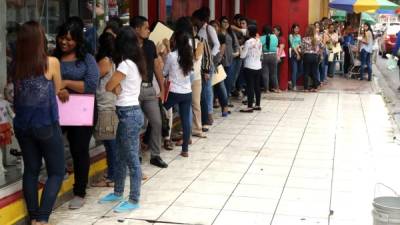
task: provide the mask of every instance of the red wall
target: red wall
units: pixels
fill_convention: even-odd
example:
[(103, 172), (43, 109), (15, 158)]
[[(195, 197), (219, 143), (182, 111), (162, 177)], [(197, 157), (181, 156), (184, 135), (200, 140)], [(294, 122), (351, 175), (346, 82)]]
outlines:
[(138, 0), (129, 0), (129, 7), (130, 17), (136, 16), (140, 13), (138, 11), (139, 7), (139, 3)]
[[(288, 56), (288, 35), (291, 27), (293, 23), (299, 24), (301, 28), (301, 32), (303, 32), (308, 24), (308, 8), (309, 4), (308, 0), (272, 0), (272, 25), (280, 25), (282, 28), (283, 34), (286, 40), (286, 52)], [(289, 60), (290, 59), (286, 58), (281, 68), (280, 81), (280, 89), (284, 90), (288, 89), (288, 82), (290, 75), (289, 64)], [(264, 0), (258, 0), (262, 2)]]
[(267, 24), (271, 26), (272, 14), (272, 9), (271, 5), (273, 0), (245, 0), (244, 11), (244, 13), (249, 19), (256, 20), (260, 31), (261, 31), (263, 26)]

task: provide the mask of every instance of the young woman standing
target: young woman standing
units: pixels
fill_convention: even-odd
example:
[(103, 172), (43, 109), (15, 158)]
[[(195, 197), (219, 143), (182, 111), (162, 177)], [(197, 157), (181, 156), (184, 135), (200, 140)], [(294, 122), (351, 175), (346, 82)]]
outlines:
[(297, 90), (296, 87), (297, 80), (299, 76), (302, 65), (301, 58), (301, 51), (300, 47), (301, 41), (301, 37), (299, 33), (300, 32), (300, 28), (298, 24), (293, 24), (291, 28), (291, 32), (289, 36), (290, 50), (290, 57), (292, 74), (291, 79), (291, 83), (290, 88), (295, 91)]
[[(110, 187), (114, 186), (114, 172), (116, 163), (116, 149), (115, 132), (116, 127), (112, 124), (116, 119), (115, 109), (116, 99), (115, 95), (106, 91), (105, 87), (115, 70), (115, 66), (113, 59), (115, 48), (115, 36), (106, 31), (99, 37), (99, 48), (96, 60), (98, 64), (100, 75), (100, 81), (96, 93), (97, 107), (99, 115), (95, 135), (96, 140), (102, 141), (106, 151), (107, 167), (107, 176), (100, 180), (99, 182), (91, 185), (97, 187)], [(106, 123), (105, 121), (111, 121), (110, 123)], [(100, 120), (105, 120), (104, 123)]]
[(175, 105), (179, 105), (179, 114), (181, 119), (183, 132), (183, 139), (181, 157), (188, 157), (188, 148), (191, 132), (191, 124), (190, 117), (192, 102), (192, 93), (190, 75), (194, 72), (193, 69), (194, 64), (193, 59), (193, 48), (190, 43), (191, 34), (181, 31), (175, 33), (173, 41), (173, 50), (167, 56), (163, 72), (167, 79), (171, 82), (169, 94), (164, 106), (167, 110), (171, 108)]
[(366, 22), (363, 26), (363, 34), (361, 37), (360, 43), (361, 43), (360, 47), (361, 67), (360, 78), (358, 79), (363, 80), (364, 78), (364, 69), (366, 66), (367, 70), (368, 76), (368, 81), (371, 81), (372, 77), (371, 54), (373, 54), (372, 53), (374, 41), (374, 37), (372, 29), (370, 24)]
[(206, 41), (198, 36), (197, 35), (192, 23), (191, 22), (190, 17), (180, 17), (176, 22), (176, 27), (175, 32), (185, 32), (192, 35), (190, 37), (190, 41), (191, 45), (195, 46), (193, 49), (194, 71), (191, 83), (192, 93), (192, 104), (193, 118), (192, 135), (197, 137), (204, 138), (206, 137), (205, 133), (202, 129), (201, 113), (201, 102), (202, 76), (202, 72), (210, 70), (211, 64), (211, 54), (210, 49)]
[(327, 72), (328, 77), (333, 77), (335, 72), (335, 63), (334, 61), (336, 57), (337, 59), (338, 54), (335, 50), (336, 47), (339, 41), (339, 37), (337, 32), (336, 32), (334, 24), (329, 24), (327, 29), (324, 34), (324, 44), (325, 44), (328, 51), (328, 56), (327, 54), (328, 60), (328, 74)]
[[(78, 23), (72, 21), (62, 25), (57, 36), (57, 44), (54, 54), (61, 62), (62, 87), (61, 85), (60, 95), (69, 97), (69, 93), (80, 94), (90, 94), (95, 95), (99, 79), (99, 72), (95, 58), (90, 54), (86, 52), (82, 26)], [(89, 157), (89, 146), (93, 131), (94, 126), (70, 126), (63, 127), (63, 131), (67, 133), (67, 137), (71, 154), (72, 155), (75, 180), (73, 189), (74, 197), (69, 204), (69, 209), (80, 209), (84, 204), (84, 198), (86, 194), (86, 188), (88, 183), (89, 169), (90, 164)], [(95, 107), (94, 117), (94, 121), (97, 121), (97, 111)]]
[(264, 29), (263, 34), (260, 39), (263, 46), (263, 77), (262, 75), (265, 91), (269, 91), (272, 86), (271, 92), (279, 92), (279, 88), (277, 74), (277, 68), (278, 60), (277, 53), (279, 42), (278, 37), (274, 34), (272, 30), (269, 26), (265, 26)]
[[(314, 25), (308, 25), (305, 35), (302, 40), (301, 49), (303, 54), (304, 72), (304, 88), (305, 92), (310, 91), (316, 92), (318, 88), (320, 83), (317, 77), (318, 75), (318, 67), (319, 63), (322, 53), (322, 48), (321, 41), (317, 39)], [(309, 87), (309, 77), (311, 77), (312, 83), (311, 89)]]
[(353, 33), (353, 29), (350, 23), (348, 23), (345, 28), (344, 30), (343, 41), (344, 59), (344, 74), (348, 77), (349, 70), (351, 65), (351, 56), (350, 51), (352, 51), (352, 46), (354, 46), (355, 42)]
[[(323, 84), (323, 83), (326, 79), (325, 66), (324, 59), (327, 54), (326, 55), (326, 50), (325, 46), (323, 46), (321, 58), (320, 57), (318, 68), (318, 74), (317, 78), (320, 83)], [(315, 39), (322, 43), (323, 35), (323, 34), (321, 31), (321, 26), (319, 22), (315, 22), (314, 24), (315, 32)]]
[(124, 191), (127, 167), (129, 170), (130, 184), (129, 201), (123, 201), (114, 208), (114, 212), (120, 213), (124, 212), (128, 212), (138, 208), (139, 204), (142, 176), (139, 155), (139, 133), (144, 121), (144, 116), (139, 103), (139, 96), (141, 88), (142, 79), (147, 73), (142, 49), (139, 45), (138, 38), (131, 27), (123, 27), (116, 38), (116, 49), (117, 57), (115, 61), (118, 66), (116, 72), (114, 72), (110, 80), (106, 85), (106, 90), (117, 95), (116, 109), (119, 121), (116, 138), (116, 159), (118, 163), (115, 168), (114, 181), (115, 181), (114, 192), (100, 199), (100, 203), (116, 202), (122, 200)]
[[(65, 170), (64, 163), (64, 147), (61, 129), (59, 124), (58, 107), (56, 99), (56, 94), (60, 94), (61, 83), (60, 64), (56, 58), (52, 57), (48, 57), (45, 45), (45, 35), (42, 27), (36, 22), (31, 21), (24, 24), (19, 31), (17, 36), (16, 63), (15, 72), (13, 78), (15, 90), (14, 105), (16, 115), (14, 119), (15, 134), (21, 148), (24, 165), (23, 184), (23, 192), (29, 217), (31, 224), (38, 225), (47, 224), (63, 180)], [(48, 176), (40, 201), (38, 198), (38, 179), (42, 164), (43, 157), (45, 162)], [(61, 96), (61, 101), (68, 101), (67, 96)]]
[(278, 62), (277, 67), (277, 74), (278, 84), (280, 88), (280, 73), (282, 64), (286, 57), (285, 47), (286, 45), (286, 40), (283, 36), (281, 27), (279, 25), (275, 25), (273, 29), (274, 34), (278, 37), (279, 46), (277, 52), (277, 58)]
[[(227, 117), (229, 114), (228, 104), (229, 96), (224, 81), (222, 81), (212, 86), (214, 87), (213, 88), (214, 94), (214, 100), (219, 99), (218, 100), (218, 102), (222, 112), (222, 117)], [(223, 65), (223, 60), (226, 54), (227, 45), (226, 40), (226, 36), (221, 33), (221, 27), (220, 23), (216, 20), (214, 20), (209, 22), (210, 25), (216, 30), (218, 38), (220, 45), (219, 52), (215, 58), (214, 56), (214, 62), (215, 72), (217, 72), (217, 69), (219, 65)], [(214, 107), (218, 106), (214, 101)]]
[(227, 78), (224, 80), (228, 96), (228, 100), (234, 88), (234, 84), (235, 78), (233, 62), (235, 57), (239, 56), (239, 49), (240, 47), (239, 42), (236, 36), (235, 32), (233, 32), (230, 25), (229, 20), (227, 17), (221, 17), (219, 21), (221, 22), (220, 32), (225, 38), (225, 52), (222, 60), (222, 64), (227, 74)]
[[(260, 41), (257, 37), (257, 25), (248, 25), (248, 33), (250, 38), (247, 40), (242, 48), (240, 56), (244, 61), (244, 75), (246, 80), (248, 101), (247, 103), (248, 107), (245, 109), (240, 110), (240, 112), (251, 113), (255, 110), (261, 110), (260, 104), (261, 98), (261, 93), (260, 89), (262, 72), (261, 55), (262, 57), (262, 45)], [(254, 101), (254, 96), (255, 94), (256, 101), (255, 106), (253, 105)]]

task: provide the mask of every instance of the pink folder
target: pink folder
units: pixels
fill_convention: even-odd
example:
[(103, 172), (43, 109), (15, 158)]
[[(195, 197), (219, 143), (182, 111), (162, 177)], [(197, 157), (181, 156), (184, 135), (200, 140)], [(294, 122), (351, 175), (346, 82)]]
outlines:
[(63, 104), (57, 97), (60, 122), (60, 126), (93, 126), (94, 102), (94, 95), (71, 94), (69, 97), (69, 101)]

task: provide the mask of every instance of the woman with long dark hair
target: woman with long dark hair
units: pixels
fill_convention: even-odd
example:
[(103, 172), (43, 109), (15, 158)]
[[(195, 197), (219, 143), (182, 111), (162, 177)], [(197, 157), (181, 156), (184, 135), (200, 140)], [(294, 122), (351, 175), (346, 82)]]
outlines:
[(191, 35), (186, 32), (179, 31), (174, 34), (173, 43), (173, 50), (168, 55), (164, 67), (163, 73), (171, 83), (170, 86), (170, 92), (164, 106), (167, 110), (175, 105), (179, 105), (179, 113), (182, 124), (183, 134), (183, 139), (181, 157), (188, 157), (188, 148), (191, 132), (191, 127), (190, 116), (192, 101), (192, 93), (190, 76), (193, 72), (193, 48), (190, 43)]
[(278, 85), (280, 88), (280, 73), (282, 64), (286, 57), (285, 47), (286, 45), (286, 40), (283, 36), (282, 29), (279, 25), (275, 25), (273, 28), (273, 30), (274, 34), (278, 37), (278, 41), (279, 45), (277, 52), (277, 57), (278, 61), (277, 68), (277, 73)]
[[(30, 222), (33, 224), (47, 224), (63, 180), (65, 170), (64, 163), (64, 148), (62, 134), (59, 124), (58, 108), (55, 94), (59, 94), (61, 84), (60, 63), (55, 57), (48, 57), (45, 46), (45, 35), (42, 27), (36, 22), (31, 21), (24, 24), (18, 32), (16, 48), (16, 67), (13, 79), (15, 90), (14, 105), (16, 115), (14, 119), (15, 134), (21, 148), (24, 165), (23, 184), (23, 192), (25, 199)], [(38, 179), (42, 164), (42, 158), (44, 158), (48, 176), (40, 201), (38, 195)], [(63, 102), (68, 99), (62, 98)]]
[(263, 73), (262, 78), (264, 86), (266, 92), (270, 90), (270, 87), (272, 87), (271, 92), (279, 92), (279, 88), (277, 74), (277, 65), (278, 63), (277, 58), (277, 53), (279, 42), (278, 37), (274, 34), (270, 26), (265, 26), (263, 30), (263, 34), (260, 39), (263, 46)]
[[(224, 55), (222, 60), (222, 64), (227, 74), (227, 77), (224, 82), (225, 82), (225, 86), (227, 91), (228, 99), (232, 92), (234, 88), (235, 76), (233, 62), (235, 57), (239, 56), (239, 49), (240, 47), (239, 42), (236, 35), (233, 31), (229, 22), (229, 19), (225, 16), (220, 18), (220, 32), (225, 38), (225, 50)], [(231, 104), (229, 104), (230, 107), (234, 106)]]
[(364, 23), (363, 28), (363, 33), (360, 39), (360, 44), (361, 42), (360, 49), (361, 67), (360, 78), (358, 79), (363, 80), (364, 78), (364, 69), (366, 66), (367, 70), (368, 76), (368, 81), (371, 81), (372, 77), (372, 76), (371, 55), (373, 50), (374, 38), (373, 32), (370, 24), (368, 23)]
[(289, 52), (291, 64), (291, 69), (292, 73), (291, 78), (291, 83), (290, 88), (295, 91), (297, 90), (296, 87), (297, 80), (300, 74), (299, 72), (300, 72), (302, 64), (301, 59), (301, 51), (300, 47), (301, 41), (300, 30), (300, 26), (297, 24), (293, 24), (291, 28), (291, 31), (289, 36), (290, 52)]
[[(262, 44), (257, 37), (257, 25), (249, 25), (248, 28), (249, 39), (245, 43), (241, 51), (240, 57), (244, 59), (244, 75), (246, 82), (247, 87), (246, 88), (248, 100), (248, 108), (240, 110), (240, 112), (251, 113), (255, 110), (261, 110), (260, 102), (261, 100), (261, 94), (260, 90), (262, 71), (261, 57), (262, 55)], [(254, 94), (256, 99), (255, 106), (253, 105), (254, 101)]]
[(147, 74), (143, 51), (139, 44), (138, 38), (131, 27), (125, 27), (120, 30), (116, 40), (116, 55), (115, 62), (118, 66), (106, 86), (106, 90), (112, 92), (117, 95), (116, 108), (119, 121), (116, 138), (116, 159), (117, 163), (115, 168), (114, 177), (115, 184), (113, 192), (100, 199), (100, 203), (104, 203), (121, 201), (123, 197), (127, 167), (129, 171), (130, 181), (130, 189), (128, 201), (123, 201), (114, 208), (114, 212), (122, 213), (131, 211), (139, 207), (140, 192), (142, 176), (139, 155), (139, 133), (144, 121), (144, 116), (139, 103), (139, 97), (142, 79)]
[(210, 70), (211, 66), (212, 59), (211, 50), (208, 44), (205, 40), (198, 36), (192, 23), (190, 17), (182, 17), (177, 20), (175, 32), (184, 32), (188, 34), (192, 34), (189, 40), (192, 46), (196, 46), (193, 49), (194, 69), (194, 73), (192, 79), (191, 85), (192, 91), (192, 104), (193, 118), (192, 135), (198, 137), (205, 138), (206, 136), (203, 130), (202, 125), (201, 96), (202, 82), (203, 74), (208, 72)]
[(322, 53), (318, 67), (318, 74), (317, 78), (321, 85), (326, 81), (327, 71), (327, 63), (324, 63), (328, 61), (327, 58), (328, 55), (327, 52), (326, 46), (322, 44), (323, 38), (323, 30), (321, 30), (322, 26), (319, 21), (314, 23), (315, 33), (315, 38), (319, 41), (321, 42), (322, 46), (323, 46), (321, 51)]
[[(90, 94), (95, 95), (99, 79), (99, 72), (95, 58), (86, 52), (82, 26), (75, 22), (67, 22), (60, 27), (56, 39), (56, 48), (54, 54), (61, 62), (61, 66), (62, 84), (60, 94), (63, 97), (68, 97), (69, 93), (78, 94)], [(67, 133), (67, 137), (71, 154), (73, 161), (74, 175), (75, 181), (73, 191), (74, 197), (69, 204), (69, 209), (80, 209), (84, 204), (84, 198), (86, 194), (86, 189), (88, 181), (90, 161), (89, 152), (89, 146), (93, 131), (94, 126), (64, 126), (63, 131)], [(94, 117), (94, 121), (97, 121), (97, 111), (95, 108)]]
[(329, 23), (327, 30), (325, 31), (323, 41), (326, 46), (328, 53), (327, 58), (329, 59), (325, 61), (329, 62), (328, 63), (328, 69), (327, 76), (332, 78), (334, 76), (335, 70), (335, 64), (334, 60), (338, 57), (338, 53), (334, 50), (338, 44), (339, 42), (339, 36), (336, 30), (335, 25), (331, 23), (330, 25)]
[(106, 151), (107, 167), (107, 171), (106, 176), (98, 182), (92, 185), (96, 187), (109, 187), (114, 185), (114, 173), (116, 162), (116, 145), (115, 136), (116, 126), (113, 124), (117, 121), (115, 112), (116, 96), (111, 93), (106, 91), (105, 87), (116, 69), (113, 60), (115, 53), (115, 37), (105, 29), (99, 38), (99, 47), (96, 59), (99, 68), (100, 76), (100, 81), (96, 93), (97, 110), (99, 115), (95, 130), (95, 137), (97, 141), (102, 141)]
[[(229, 98), (227, 90), (225, 86), (225, 81), (220, 82), (213, 85), (214, 97), (214, 107), (218, 107), (218, 104), (216, 104), (216, 100), (218, 99), (219, 106), (221, 107), (222, 115), (222, 117), (227, 117), (229, 114), (228, 102)], [(217, 20), (214, 20), (209, 22), (209, 23), (215, 30), (217, 32), (218, 40), (220, 44), (219, 52), (215, 58), (214, 56), (214, 64), (215, 72), (217, 72), (217, 68), (222, 64), (223, 64), (223, 58), (225, 57), (226, 51), (226, 40), (225, 35), (222, 34), (220, 30), (221, 25), (220, 24)]]

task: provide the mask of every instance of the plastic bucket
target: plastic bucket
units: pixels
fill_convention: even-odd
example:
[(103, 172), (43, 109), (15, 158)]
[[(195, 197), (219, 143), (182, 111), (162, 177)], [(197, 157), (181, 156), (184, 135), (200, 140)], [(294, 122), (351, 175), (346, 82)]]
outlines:
[(400, 225), (400, 198), (394, 190), (382, 184), (384, 186), (393, 191), (396, 196), (396, 197), (389, 196), (379, 197), (375, 197), (373, 203), (373, 208), (374, 206), (373, 213), (372, 211), (374, 221), (373, 225)]

